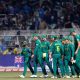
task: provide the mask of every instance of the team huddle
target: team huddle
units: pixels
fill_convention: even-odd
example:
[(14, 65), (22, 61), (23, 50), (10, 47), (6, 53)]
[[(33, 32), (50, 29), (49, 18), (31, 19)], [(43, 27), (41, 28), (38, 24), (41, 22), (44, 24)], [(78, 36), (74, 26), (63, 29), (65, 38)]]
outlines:
[[(23, 46), (22, 50), (20, 54), (20, 56), (23, 56), (24, 58), (24, 70), (22, 75), (20, 75), (21, 78), (25, 78), (26, 74), (27, 67), (29, 68), (32, 74), (30, 77), (32, 78), (36, 78), (37, 76), (37, 68), (38, 64), (39, 64), (42, 70), (43, 75), (39, 76), (42, 77), (46, 77), (44, 78), (48, 77), (48, 76), (45, 66), (44, 62), (46, 62), (46, 63), (49, 68), (51, 73), (52, 73), (52, 77), (50, 78), (59, 78), (57, 77), (65, 78), (69, 78), (74, 77), (72, 78), (79, 77), (80, 77), (80, 37), (73, 29), (70, 31), (70, 35), (67, 36), (62, 38), (63, 39), (59, 39), (59, 37), (55, 35), (53, 35), (50, 37), (51, 41), (51, 42), (48, 41), (46, 37), (46, 35), (42, 35), (41, 38), (41, 40), (39, 39), (37, 34), (34, 34), (33, 37), (34, 42), (35, 40), (35, 45), (34, 52), (32, 52), (30, 48), (27, 47), (26, 42), (23, 42)], [(32, 67), (30, 63), (31, 59), (32, 57), (34, 61), (34, 70)], [(52, 59), (53, 64), (53, 68), (52, 65), (52, 63), (51, 65), (49, 59)], [(59, 68), (60, 68), (61, 74), (59, 74), (58, 69)], [(71, 35), (72, 37), (73, 35), (74, 40), (73, 42)], [(70, 71), (71, 69), (71, 73)]]

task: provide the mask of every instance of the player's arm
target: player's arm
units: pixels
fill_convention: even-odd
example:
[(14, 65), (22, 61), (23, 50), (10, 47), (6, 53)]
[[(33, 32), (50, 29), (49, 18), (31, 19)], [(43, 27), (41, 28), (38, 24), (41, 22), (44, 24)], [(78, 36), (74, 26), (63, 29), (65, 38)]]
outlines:
[(70, 45), (71, 53), (71, 61), (75, 60), (74, 59), (74, 45), (72, 44)]
[(34, 55), (31, 49), (28, 49), (28, 51), (31, 55), (31, 59), (32, 57), (33, 59)]
[(64, 59), (64, 47), (62, 43), (61, 45), (61, 51), (62, 59)]
[(38, 49), (39, 49), (41, 44), (40, 43), (36, 43), (35, 50), (34, 48), (34, 53), (37, 53)]
[(64, 55), (64, 47), (62, 43), (61, 42), (60, 48), (61, 48), (60, 52), (61, 50), (61, 55)]
[(75, 54), (77, 54), (80, 47), (80, 43), (79, 36), (75, 37), (77, 38), (77, 42), (78, 44), (77, 48), (75, 52)]
[(33, 54), (33, 53), (31, 49), (28, 49), (28, 51), (32, 56)]
[(50, 51), (50, 42), (47, 42), (48, 50), (49, 53)]
[(54, 49), (54, 44), (52, 44), (51, 48), (50, 46), (49, 56), (51, 59)]

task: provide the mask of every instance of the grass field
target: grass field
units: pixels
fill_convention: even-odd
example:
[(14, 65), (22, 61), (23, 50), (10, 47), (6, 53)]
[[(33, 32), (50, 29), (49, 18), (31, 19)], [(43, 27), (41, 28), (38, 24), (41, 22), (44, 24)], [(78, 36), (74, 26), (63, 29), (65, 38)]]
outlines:
[[(22, 79), (23, 78), (19, 78), (19, 75), (21, 75), (21, 72), (0, 72), (0, 80), (80, 80), (80, 78), (72, 78), (68, 79), (64, 78), (65, 79), (60, 78), (56, 79), (51, 79), (50, 77), (48, 78), (38, 78), (40, 77), (36, 78), (32, 78), (28, 77), (32, 74), (29, 72), (27, 73), (26, 78)], [(38, 76), (42, 75), (40, 74), (42, 73), (38, 73)], [(48, 75), (51, 76), (51, 74)]]

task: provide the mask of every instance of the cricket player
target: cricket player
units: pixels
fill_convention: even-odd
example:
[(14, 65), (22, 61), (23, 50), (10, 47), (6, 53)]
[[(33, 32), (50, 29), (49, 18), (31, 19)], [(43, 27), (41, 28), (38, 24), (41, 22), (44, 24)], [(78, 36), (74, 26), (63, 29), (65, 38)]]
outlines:
[[(50, 38), (50, 50), (52, 47), (53, 42), (54, 44), (54, 37), (53, 34)], [(58, 63), (57, 65), (57, 77), (61, 77), (60, 76), (58, 69)], [(49, 57), (52, 61), (52, 57), (51, 56), (53, 55), (49, 55)]]
[(28, 66), (32, 74), (34, 74), (34, 72), (32, 68), (30, 63), (31, 59), (31, 55), (33, 54), (30, 48), (29, 49), (25, 42), (24, 41), (23, 45), (22, 52), (21, 50), (20, 56), (23, 56), (24, 58), (24, 70), (22, 75), (20, 75), (21, 78), (25, 78), (27, 70), (27, 68)]
[(33, 37), (33, 39), (35, 42), (34, 55), (34, 75), (30, 76), (33, 78), (33, 77), (37, 77), (36, 73), (37, 75), (37, 68), (38, 62), (40, 66), (41, 66), (43, 74), (44, 74), (44, 77), (47, 77), (48, 76), (46, 70), (45, 69), (45, 65), (42, 64), (42, 57), (41, 46), (41, 42), (38, 37), (38, 34), (34, 34)]
[[(46, 62), (53, 76), (53, 70), (51, 65), (49, 61), (49, 56), (50, 46), (50, 42), (48, 40), (47, 42), (46, 35), (42, 35), (41, 37), (42, 39), (41, 46), (42, 58), (43, 65), (45, 61)], [(45, 77), (43, 75), (39, 77)]]
[(74, 78), (77, 76), (75, 76), (76, 74), (74, 67), (74, 63), (73, 65), (72, 62), (74, 59), (74, 46), (71, 42), (71, 41), (70, 37), (66, 36), (68, 37), (65, 37), (64, 50), (64, 64), (65, 68), (66, 78), (70, 78), (70, 74), (69, 67), (70, 66), (73, 79)]
[(76, 33), (74, 29), (73, 28), (70, 32), (71, 36), (72, 35), (74, 39), (75, 52), (75, 66), (76, 72), (78, 77), (80, 77), (79, 73), (80, 75), (80, 35)]
[(53, 66), (54, 76), (50, 78), (57, 78), (57, 63), (59, 63), (59, 65), (61, 72), (62, 77), (64, 77), (64, 72), (63, 68), (64, 70), (62, 58), (64, 52), (62, 42), (61, 44), (60, 40), (57, 39), (57, 36), (53, 36), (54, 38), (54, 43), (53, 43), (50, 51), (52, 55), (53, 61)]

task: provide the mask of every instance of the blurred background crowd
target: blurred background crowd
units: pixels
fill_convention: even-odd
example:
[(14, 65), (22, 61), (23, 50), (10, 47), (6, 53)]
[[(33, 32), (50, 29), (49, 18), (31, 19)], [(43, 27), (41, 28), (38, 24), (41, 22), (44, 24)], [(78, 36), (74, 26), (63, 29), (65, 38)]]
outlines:
[[(31, 33), (30, 32), (26, 33), (23, 31), (21, 35), (21, 30), (31, 31), (31, 30), (35, 31), (36, 30), (42, 30), (41, 34), (42, 33), (43, 35), (43, 32), (47, 33), (47, 30), (51, 29), (50, 30), (50, 34), (55, 34), (53, 35), (58, 34), (55, 32), (61, 32), (59, 31), (53, 31), (53, 30), (60, 29), (66, 29), (67, 31), (62, 31), (65, 32), (67, 34), (68, 28), (73, 28), (77, 29), (80, 28), (80, 0), (0, 0), (0, 47), (0, 51), (2, 54), (2, 51), (6, 50), (8, 47), (8, 50), (12, 51), (12, 50), (16, 45), (17, 43), (19, 46), (20, 47), (21, 42), (24, 42), (22, 41), (27, 40), (29, 47), (33, 46), (33, 43), (29, 41), (32, 39), (27, 36), (24, 35), (31, 35)], [(12, 31), (5, 33), (7, 32), (3, 32), (3, 30), (17, 30), (17, 32), (12, 32)], [(64, 35), (63, 33), (60, 35)], [(8, 35), (6, 34), (11, 33)], [(1, 36), (1, 35), (3, 35), (5, 36)], [(52, 33), (51, 31), (52, 30)], [(22, 36), (23, 35), (25, 36)]]
[(0, 30), (38, 30), (51, 29), (66, 28), (70, 28), (74, 27), (79, 28), (80, 26), (80, 0), (0, 0)]

